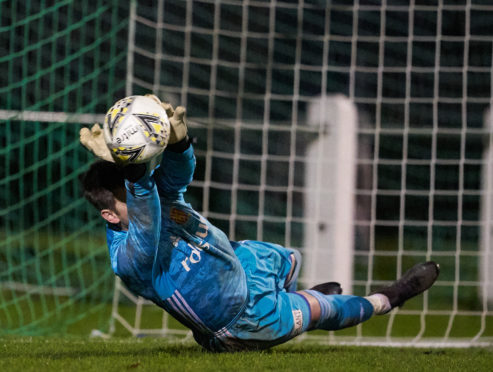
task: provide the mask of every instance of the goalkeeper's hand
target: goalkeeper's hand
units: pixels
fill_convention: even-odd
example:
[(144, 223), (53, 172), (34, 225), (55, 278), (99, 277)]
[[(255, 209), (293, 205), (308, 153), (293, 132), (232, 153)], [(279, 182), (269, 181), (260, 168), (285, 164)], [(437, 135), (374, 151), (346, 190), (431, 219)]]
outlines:
[(106, 144), (103, 136), (103, 132), (99, 124), (97, 123), (92, 126), (91, 129), (85, 127), (80, 130), (80, 143), (97, 157), (103, 160), (111, 162), (115, 162)]
[(171, 104), (165, 102), (161, 102), (158, 97), (152, 94), (147, 94), (146, 96), (153, 99), (162, 106), (165, 110), (169, 119), (171, 128), (170, 133), (170, 137), (168, 143), (170, 145), (177, 143), (186, 138), (187, 134), (187, 127), (185, 119), (185, 115), (186, 111), (185, 107), (179, 106), (174, 109)]
[[(103, 138), (103, 133), (100, 126), (97, 122), (91, 129), (85, 127), (80, 130), (80, 140), (81, 144), (97, 157), (103, 160), (115, 163), (115, 161)], [(132, 182), (136, 182), (146, 174), (146, 172), (150, 172), (149, 174), (154, 170), (159, 163), (161, 157), (157, 156), (145, 164), (118, 164), (122, 169), (124, 178), (129, 180)]]

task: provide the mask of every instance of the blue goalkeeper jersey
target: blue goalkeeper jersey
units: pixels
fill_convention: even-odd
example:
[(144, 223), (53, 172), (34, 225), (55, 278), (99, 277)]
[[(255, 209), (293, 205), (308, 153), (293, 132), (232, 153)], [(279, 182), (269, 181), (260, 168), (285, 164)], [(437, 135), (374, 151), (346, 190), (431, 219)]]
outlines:
[(165, 151), (160, 166), (151, 177), (145, 177), (133, 184), (127, 182), (127, 204), (129, 220), (129, 231), (119, 231), (113, 226), (107, 227), (107, 240), (113, 270), (132, 292), (150, 300), (167, 311), (182, 323), (196, 332), (208, 334), (218, 334), (238, 317), (246, 305), (247, 299), (247, 283), (244, 271), (235, 253), (233, 246), (225, 234), (210, 223), (183, 200), (183, 194), (191, 181), (195, 167), (195, 159), (191, 145), (184, 153)]

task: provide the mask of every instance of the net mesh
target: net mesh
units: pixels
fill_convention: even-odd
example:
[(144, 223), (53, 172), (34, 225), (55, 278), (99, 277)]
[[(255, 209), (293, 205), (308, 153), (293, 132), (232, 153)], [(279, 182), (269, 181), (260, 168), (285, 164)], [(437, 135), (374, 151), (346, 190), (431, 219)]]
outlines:
[(1, 22), (0, 31), (1, 54), (0, 59), (0, 137), (2, 141), (0, 152), (0, 221), (0, 334), (37, 334), (76, 331), (83, 321), (98, 327), (108, 326), (113, 283), (111, 270), (108, 266), (102, 227), (80, 196), (77, 177), (88, 165), (90, 158), (80, 147), (78, 140), (79, 122), (84, 121), (88, 124), (99, 116), (81, 114), (105, 112), (116, 96), (124, 93), (124, 79), (119, 78), (126, 67), (126, 40), (128, 32), (128, 9), (122, 8), (118, 1), (81, 2), (77, 1), (0, 1)]
[[(318, 2), (200, 1), (158, 1), (149, 6), (139, 1), (130, 22), (135, 24), (134, 40), (129, 50), (134, 62), (128, 81), (129, 90), (137, 94), (151, 90), (168, 100), (188, 106), (188, 115), (202, 124), (192, 131), (197, 137), (198, 169), (187, 199), (233, 239), (264, 239), (303, 250), (305, 226), (317, 219), (303, 214), (304, 194), (314, 191), (307, 188), (303, 175), (309, 160), (306, 156), (307, 145), (324, 134), (325, 127), (308, 125), (307, 112), (311, 103), (328, 96), (342, 94), (355, 103), (359, 115), (358, 139), (354, 259), (353, 293), (362, 295), (393, 280), (416, 262), (431, 259), (441, 263), (442, 273), (436, 286), (427, 294), (409, 302), (403, 310), (374, 319), (356, 328), (336, 333), (311, 335), (330, 342), (374, 342), (419, 344), (431, 340), (442, 342), (492, 340), (492, 312), (482, 291), (486, 284), (481, 277), (480, 260), (491, 255), (480, 243), (482, 220), (480, 209), (482, 197), (481, 172), (485, 170), (484, 145), (490, 138), (490, 128), (484, 125), (484, 114), (491, 102), (491, 31), (488, 26), (493, 7), (475, 1), (453, 2), (404, 0), (395, 2), (347, 1)], [(135, 334), (148, 332), (127, 322), (126, 327)], [(161, 332), (173, 331), (167, 322)], [(305, 267), (301, 280), (310, 275)]]
[[(326, 134), (327, 126), (308, 124), (307, 114), (310, 104), (339, 93), (353, 101), (359, 114), (355, 200), (353, 288), (345, 291), (361, 295), (400, 276), (404, 270), (417, 261), (433, 259), (441, 263), (442, 275), (431, 292), (409, 302), (402, 310), (370, 320), (362, 326), (335, 333), (310, 334), (323, 341), (362, 343), (373, 340), (395, 345), (403, 338), (412, 345), (428, 339), (436, 344), (464, 339), (469, 345), (492, 341), (493, 315), (485, 293), (491, 284), (481, 277), (480, 264), (493, 256), (488, 244), (481, 249), (482, 227), (491, 225), (491, 216), (480, 214), (483, 198), (491, 194), (489, 182), (482, 189), (482, 176), (491, 160), (483, 154), (491, 140), (490, 125), (484, 126), (484, 112), (491, 105), (492, 50), (490, 21), (493, 7), (480, 1), (466, 0), (459, 3), (445, 0), (353, 1), (155, 1), (132, 1), (130, 8), (117, 2), (97, 1), (87, 5), (74, 1), (2, 2), (0, 37), (8, 52), (0, 56), (3, 120), (0, 130), (6, 146), (0, 150), (2, 197), (2, 236), (0, 252), (1, 313), (2, 331), (17, 333), (43, 333), (55, 327), (62, 329), (93, 312), (102, 324), (108, 318), (112, 283), (103, 234), (93, 234), (98, 225), (96, 214), (78, 197), (77, 177), (91, 158), (77, 146), (78, 123), (91, 122), (84, 114), (102, 114), (118, 97), (153, 92), (166, 100), (187, 106), (192, 136), (196, 137), (197, 170), (186, 200), (234, 239), (260, 239), (304, 250), (305, 225), (315, 220), (304, 214), (304, 195), (309, 192), (303, 176), (310, 160), (306, 156), (307, 145)], [(122, 324), (133, 333), (182, 334), (184, 330), (160, 311), (124, 291), (118, 282), (113, 311), (113, 332)], [(37, 122), (29, 112), (46, 119)]]

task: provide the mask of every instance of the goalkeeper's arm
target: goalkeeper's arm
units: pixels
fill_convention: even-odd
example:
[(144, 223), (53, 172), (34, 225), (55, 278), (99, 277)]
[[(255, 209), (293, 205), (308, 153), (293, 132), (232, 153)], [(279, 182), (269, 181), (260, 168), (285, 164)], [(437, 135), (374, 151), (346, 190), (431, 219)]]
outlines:
[[(165, 108), (171, 124), (170, 139), (167, 147), (163, 154), (163, 160), (151, 178), (142, 165), (129, 166), (124, 168), (127, 173), (125, 176), (128, 180), (136, 182), (133, 185), (127, 182), (128, 195), (129, 229), (126, 239), (120, 247), (121, 252), (118, 261), (121, 269), (127, 267), (133, 260), (146, 261), (152, 257), (159, 242), (160, 214), (159, 200), (154, 183), (155, 182), (162, 197), (178, 200), (183, 199), (182, 194), (191, 181), (195, 165), (195, 158), (187, 133), (187, 128), (184, 117), (185, 109), (179, 106), (175, 111), (170, 104), (162, 103)], [(155, 222), (147, 226), (150, 220)]]
[[(102, 131), (99, 125), (95, 124), (91, 129), (82, 128), (80, 132), (80, 143), (104, 162), (97, 162), (93, 164), (83, 178), (83, 185), (86, 195), (92, 195), (88, 199), (99, 209), (103, 217), (113, 229), (127, 230), (128, 234), (116, 237), (108, 240), (120, 253), (114, 258), (119, 260), (133, 256), (137, 259), (145, 259), (147, 255), (152, 255), (159, 239), (160, 213), (160, 203), (154, 179), (150, 176), (148, 171), (150, 167), (146, 164), (133, 164), (123, 165), (115, 163), (104, 141)], [(96, 199), (100, 198), (99, 194), (109, 193), (115, 201), (119, 200), (126, 207), (123, 211), (110, 204), (103, 206), (93, 202)]]
[(161, 214), (160, 202), (154, 180), (150, 177), (143, 164), (126, 166), (124, 172), (126, 179), (126, 199), (128, 215), (128, 229), (124, 243), (120, 248), (119, 257), (118, 261), (119, 265), (135, 265), (135, 263), (145, 264), (152, 268), (152, 262), (156, 248), (159, 242)]
[(160, 103), (167, 113), (170, 123), (170, 137), (167, 148), (164, 152), (160, 166), (156, 171), (154, 175), (159, 193), (163, 197), (176, 200), (182, 199), (182, 195), (186, 190), (187, 186), (191, 183), (196, 163), (192, 145), (189, 140), (185, 116), (186, 110), (183, 106), (179, 106), (174, 109), (169, 103), (161, 102), (155, 95), (147, 95), (151, 98)]

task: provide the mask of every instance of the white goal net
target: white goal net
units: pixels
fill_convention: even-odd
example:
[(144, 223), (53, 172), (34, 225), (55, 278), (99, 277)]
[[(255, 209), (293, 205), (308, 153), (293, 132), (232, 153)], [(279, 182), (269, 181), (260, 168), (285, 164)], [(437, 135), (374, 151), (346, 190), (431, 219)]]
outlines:
[[(388, 315), (375, 318), (358, 327), (337, 332), (311, 333), (306, 337), (332, 343), (403, 345), (492, 345), (493, 339), (492, 189), (491, 121), (483, 119), (491, 104), (493, 70), (491, 25), (493, 6), (481, 1), (411, 0), (387, 1), (309, 1), (159, 0), (134, 2), (131, 10), (127, 86), (127, 94), (155, 93), (170, 102), (187, 106), (191, 135), (196, 137), (197, 172), (185, 199), (234, 240), (253, 239), (269, 241), (299, 249), (305, 260), (300, 279), (300, 287), (334, 279), (343, 283), (345, 293), (364, 295), (379, 286), (390, 283), (416, 262), (433, 259), (441, 264), (441, 277), (431, 290)], [(113, 312), (113, 331), (122, 326), (133, 334), (187, 334), (185, 330), (142, 300), (132, 296), (117, 282)]]

